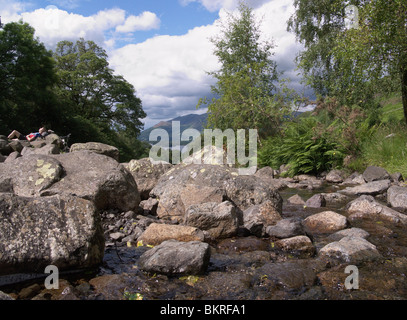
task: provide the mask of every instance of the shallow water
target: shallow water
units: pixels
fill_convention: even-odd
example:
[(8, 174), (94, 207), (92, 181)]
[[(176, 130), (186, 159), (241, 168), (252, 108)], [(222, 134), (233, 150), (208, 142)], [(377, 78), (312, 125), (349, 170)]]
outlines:
[[(135, 299), (177, 299), (188, 300), (211, 299), (243, 299), (258, 300), (281, 299), (289, 300), (296, 299), (308, 300), (329, 299), (407, 299), (407, 228), (384, 221), (368, 220), (350, 221), (350, 226), (365, 229), (371, 235), (366, 239), (375, 245), (383, 258), (358, 264), (359, 276), (359, 289), (347, 290), (344, 284), (348, 276), (345, 272), (346, 264), (333, 265), (315, 256), (311, 258), (300, 259), (290, 252), (282, 252), (273, 247), (273, 243), (276, 239), (268, 238), (260, 239), (253, 236), (230, 238), (211, 244), (212, 255), (206, 274), (200, 276), (170, 277), (142, 272), (137, 265), (138, 258), (150, 248), (120, 246), (106, 248), (103, 264), (95, 270), (85, 271), (63, 276), (65, 280), (61, 282), (63, 288), (57, 292), (46, 292), (43, 288), (43, 278), (34, 280), (0, 286), (0, 290), (18, 297), (22, 289), (36, 283), (42, 286), (28, 298), (41, 299), (108, 299), (112, 300)], [(304, 208), (304, 206), (288, 204), (286, 200), (293, 195), (298, 194), (305, 200), (317, 193), (337, 192), (338, 186), (325, 186), (319, 189), (284, 189), (279, 192), (284, 198), (282, 218), (297, 217), (303, 219), (310, 215), (324, 211), (331, 210), (348, 216), (344, 208), (351, 198), (343, 202), (329, 203), (324, 208)], [(310, 236), (317, 251), (332, 240), (327, 235)]]

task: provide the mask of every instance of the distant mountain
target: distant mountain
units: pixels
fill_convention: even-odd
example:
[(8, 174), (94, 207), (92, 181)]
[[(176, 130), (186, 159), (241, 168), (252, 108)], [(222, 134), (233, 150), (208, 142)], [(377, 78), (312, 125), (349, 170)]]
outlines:
[[(183, 116), (178, 117), (171, 120), (166, 121), (162, 121), (158, 123), (152, 127), (141, 132), (138, 138), (139, 140), (149, 142), (154, 144), (154, 141), (150, 142), (149, 139), (150, 134), (153, 130), (158, 128), (163, 129), (167, 131), (169, 135), (170, 143), (171, 145), (172, 137), (172, 121), (180, 121), (180, 133), (187, 129), (195, 129), (202, 133), (207, 121), (207, 113), (199, 115), (197, 114), (191, 114)], [(186, 142), (181, 142), (181, 144), (185, 145), (189, 143), (188, 141)]]

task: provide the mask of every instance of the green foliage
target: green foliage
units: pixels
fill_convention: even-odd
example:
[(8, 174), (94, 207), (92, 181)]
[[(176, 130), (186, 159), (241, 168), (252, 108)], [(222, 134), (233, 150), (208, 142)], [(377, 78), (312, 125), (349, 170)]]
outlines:
[(140, 99), (135, 96), (135, 91), (132, 85), (126, 81), (123, 77), (114, 75), (112, 70), (108, 67), (107, 56), (106, 52), (92, 41), (87, 41), (80, 39), (75, 44), (66, 40), (58, 43), (54, 56), (57, 64), (57, 73), (59, 78), (57, 94), (66, 107), (74, 114), (79, 115), (94, 122), (99, 125), (106, 125), (119, 131), (126, 131), (130, 134), (138, 135), (142, 127), (140, 119), (146, 116), (142, 108)]
[(142, 108), (141, 100), (136, 96), (134, 87), (122, 77), (115, 75), (108, 65), (106, 52), (92, 41), (78, 40), (75, 44), (66, 40), (59, 43), (54, 54), (34, 37), (35, 30), (25, 22), (6, 24), (0, 34), (0, 133), (7, 135), (15, 129), (23, 133), (33, 132), (43, 125), (62, 135), (72, 133), (70, 143), (94, 141), (109, 144), (118, 147), (122, 162), (147, 155), (149, 146), (136, 139), (143, 126), (140, 120), (146, 116)]
[(56, 78), (54, 70), (54, 64), (51, 53), (45, 49), (44, 45), (34, 38), (34, 29), (26, 23), (20, 22), (6, 24), (0, 34), (0, 132), (6, 134), (15, 129), (23, 133), (36, 130), (44, 124), (49, 126), (57, 122), (58, 116), (61, 109), (56, 102), (56, 98), (52, 90), (56, 82)]
[(344, 151), (340, 144), (324, 136), (319, 136), (315, 129), (317, 128), (318, 122), (313, 116), (306, 118), (301, 118), (297, 121), (287, 123), (282, 136), (270, 137), (264, 141), (263, 146), (259, 151), (259, 164), (263, 166), (269, 166), (274, 168), (278, 168), (283, 164), (289, 164), (289, 175), (295, 175), (301, 173), (317, 173), (331, 169), (341, 164), (345, 155)]
[(406, 160), (407, 154), (407, 127), (404, 125), (397, 125), (391, 124), (389, 125), (383, 125), (374, 131), (371, 136), (369, 136), (361, 146), (362, 153), (359, 161), (363, 161), (364, 165), (373, 165), (382, 167), (391, 173), (398, 172), (402, 173), (404, 177), (407, 177), (407, 164)]
[[(219, 71), (210, 73), (218, 82), (211, 88), (214, 98), (210, 101), (203, 99), (198, 102), (198, 107), (203, 104), (208, 104), (208, 128), (218, 128), (224, 130), (230, 128), (234, 130), (241, 129), (258, 129), (260, 134), (265, 136), (278, 130), (281, 119), (290, 112), (291, 102), (284, 101), (283, 95), (275, 95), (278, 89), (276, 83), (278, 76), (276, 69), (276, 64), (271, 58), (274, 45), (271, 41), (265, 42), (260, 41), (261, 34), (251, 8), (241, 3), (239, 9), (239, 15), (235, 16), (230, 14), (227, 23), (223, 27), (221, 35), (211, 40), (215, 46), (214, 53), (219, 60), (221, 67)], [(288, 88), (282, 86), (281, 92)]]
[[(388, 1), (384, 0), (371, 1), (365, 0), (342, 1), (342, 0), (327, 1), (295, 0), (296, 11), (288, 23), (288, 28), (296, 34), (299, 41), (304, 44), (305, 49), (298, 57), (299, 66), (303, 71), (308, 83), (319, 95), (335, 97), (344, 105), (352, 105), (356, 104), (364, 108), (368, 107), (373, 103), (375, 93), (391, 92), (395, 88), (401, 92), (405, 121), (407, 121), (407, 34), (406, 29), (407, 3), (403, 0)], [(349, 5), (355, 5), (358, 11), (358, 17), (354, 28), (345, 28), (345, 22), (346, 18), (345, 9)]]

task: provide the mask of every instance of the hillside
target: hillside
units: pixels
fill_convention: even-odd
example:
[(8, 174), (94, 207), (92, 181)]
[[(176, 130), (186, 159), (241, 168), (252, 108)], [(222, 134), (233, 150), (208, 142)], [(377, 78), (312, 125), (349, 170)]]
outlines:
[[(191, 114), (183, 116), (177, 117), (173, 119), (166, 121), (162, 121), (152, 127), (141, 132), (138, 138), (139, 140), (149, 142), (149, 138), (150, 134), (153, 130), (158, 128), (163, 129), (167, 131), (169, 135), (170, 144), (172, 140), (172, 121), (180, 121), (180, 129), (181, 133), (187, 129), (195, 129), (199, 131), (199, 132), (203, 132), (207, 119), (207, 113), (199, 115), (197, 114)], [(185, 145), (190, 142), (181, 142)]]

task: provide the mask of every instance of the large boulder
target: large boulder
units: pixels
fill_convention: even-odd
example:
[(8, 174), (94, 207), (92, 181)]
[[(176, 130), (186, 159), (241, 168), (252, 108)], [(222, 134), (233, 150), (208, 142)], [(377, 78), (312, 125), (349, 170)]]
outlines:
[(332, 211), (326, 211), (320, 213), (314, 214), (306, 218), (303, 222), (306, 231), (312, 234), (319, 234), (332, 233), (343, 229), (347, 227), (348, 222), (345, 216)]
[(407, 211), (407, 187), (395, 186), (391, 186), (387, 191), (387, 201), (388, 203), (391, 207), (398, 208), (404, 211)]
[(141, 256), (138, 262), (141, 269), (152, 273), (160, 273), (170, 275), (193, 275), (202, 274), (206, 271), (210, 258), (210, 246), (206, 243), (197, 241), (183, 242), (172, 240), (168, 240), (146, 252)]
[(375, 245), (369, 242), (365, 238), (357, 237), (347, 236), (336, 242), (330, 243), (322, 248), (319, 252), (319, 256), (323, 257), (340, 262), (351, 263), (359, 263), (368, 260), (376, 259), (381, 257), (381, 255), (378, 251)]
[(214, 239), (227, 238), (236, 235), (238, 224), (237, 214), (234, 206), (228, 201), (226, 201), (221, 203), (213, 202), (191, 205), (186, 211), (184, 223), (186, 225), (195, 227), (206, 232), (210, 238)]
[(239, 209), (243, 211), (254, 205), (258, 205), (270, 200), (277, 212), (281, 214), (282, 212), (283, 199), (276, 189), (261, 178), (254, 176), (237, 176), (223, 182), (223, 183), (228, 199), (236, 205)]
[(342, 190), (337, 191), (340, 193), (344, 193), (346, 195), (377, 195), (386, 192), (388, 188), (389, 188), (391, 184), (390, 180), (377, 180), (379, 181), (374, 181), (363, 184), (353, 187), (348, 187)]
[(407, 225), (407, 215), (401, 213), (377, 202), (372, 196), (363, 195), (349, 203), (345, 208), (349, 215), (350, 220), (368, 219), (377, 220), (383, 220), (388, 221), (393, 223)]
[(126, 168), (133, 176), (137, 184), (140, 195), (142, 200), (146, 200), (149, 198), (149, 194), (156, 184), (162, 175), (173, 167), (173, 165), (169, 163), (165, 162), (155, 162), (150, 158), (145, 158), (137, 160), (132, 160), (128, 163), (124, 164)]
[(60, 269), (85, 268), (94, 266), (102, 262), (104, 253), (104, 237), (100, 222), (100, 216), (92, 202), (78, 197), (57, 195), (49, 197), (43, 197), (27, 198), (8, 193), (0, 193), (0, 274), (7, 274), (24, 272), (43, 273), (46, 265), (55, 265)]
[(380, 167), (374, 166), (368, 166), (363, 173), (363, 177), (366, 182), (370, 182), (375, 181), (390, 179), (390, 176), (388, 172), (384, 169)]
[(75, 152), (52, 156), (53, 158), (61, 163), (64, 170), (64, 178), (55, 183), (42, 193), (42, 195), (65, 194), (73, 194), (86, 199), (92, 200), (98, 209), (117, 209), (124, 211), (135, 210), (141, 201), (136, 182), (131, 174), (120, 164), (110, 157), (102, 155), (89, 151), (79, 151)]
[(93, 201), (98, 209), (119, 209), (123, 211), (135, 210), (140, 202), (140, 196), (137, 189), (137, 185), (132, 176), (125, 168), (112, 158), (87, 151), (79, 151), (79, 152), (56, 155), (34, 155), (18, 158), (11, 162), (0, 164), (0, 189), (4, 192), (13, 192), (17, 195), (29, 197), (36, 196), (47, 196), (59, 194), (78, 196)]
[(162, 219), (171, 220), (176, 222), (180, 222), (184, 219), (185, 211), (190, 205), (208, 202), (216, 202), (220, 203), (226, 200), (226, 192), (222, 185), (225, 180), (230, 179), (233, 172), (237, 175), (236, 170), (217, 165), (179, 164), (163, 174), (153, 189), (150, 193), (150, 197), (155, 198), (159, 200), (157, 211), (157, 216)]
[(73, 144), (70, 148), (70, 152), (75, 152), (84, 150), (88, 150), (96, 153), (108, 156), (116, 160), (117, 161), (119, 161), (119, 151), (116, 147), (101, 143), (97, 142), (88, 142), (86, 143), (77, 143)]
[(253, 234), (259, 237), (267, 236), (267, 229), (268, 227), (276, 225), (278, 221), (282, 220), (280, 213), (273, 202), (270, 199), (260, 204), (251, 206), (243, 212), (243, 226)]
[[(27, 197), (40, 196), (42, 192), (50, 187), (57, 182), (61, 180), (64, 173), (64, 169), (61, 162), (51, 157), (43, 155), (32, 155), (18, 158), (11, 162), (0, 164), (0, 189), (4, 192), (13, 192), (17, 195)], [(10, 186), (7, 188), (4, 186)]]
[[(253, 205), (260, 204), (268, 200), (272, 202), (278, 212), (281, 213), (283, 200), (280, 195), (274, 187), (260, 178), (255, 176), (240, 176), (237, 169), (221, 165), (193, 164), (179, 164), (164, 174), (150, 193), (150, 196), (159, 200), (159, 204), (157, 210), (157, 215), (161, 218), (167, 219), (178, 222), (183, 220), (186, 210), (190, 205), (208, 202), (221, 202), (228, 200), (236, 206), (237, 214), (241, 217), (243, 211)], [(240, 218), (239, 223), (243, 223)]]

